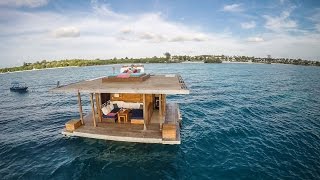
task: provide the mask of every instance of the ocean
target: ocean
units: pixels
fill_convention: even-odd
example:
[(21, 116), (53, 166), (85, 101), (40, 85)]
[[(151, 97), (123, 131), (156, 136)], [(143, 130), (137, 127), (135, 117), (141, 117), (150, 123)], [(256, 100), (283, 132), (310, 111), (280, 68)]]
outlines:
[[(320, 68), (303, 66), (272, 64), (145, 64), (146, 71), (152, 73), (180, 73), (191, 92), (189, 95), (169, 95), (167, 101), (179, 103), (182, 115), (181, 145), (142, 144), (136, 143), (118, 142), (81, 138), (65, 138), (61, 133), (64, 123), (71, 119), (79, 117), (76, 94), (57, 94), (48, 91), (58, 83), (65, 84), (112, 74), (112, 67), (121, 65), (64, 68), (12, 73), (0, 75), (0, 179), (320, 179)], [(24, 81), (29, 85), (29, 91), (25, 93), (10, 92), (9, 88), (12, 81)], [(89, 94), (83, 94), (84, 112), (90, 112)]]

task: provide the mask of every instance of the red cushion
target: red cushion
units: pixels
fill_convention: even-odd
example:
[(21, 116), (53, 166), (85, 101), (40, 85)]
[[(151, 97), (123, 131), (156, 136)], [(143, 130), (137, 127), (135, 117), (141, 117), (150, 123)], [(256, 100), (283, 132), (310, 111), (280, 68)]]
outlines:
[(117, 113), (108, 113), (107, 116), (109, 117), (113, 117), (117, 115)]

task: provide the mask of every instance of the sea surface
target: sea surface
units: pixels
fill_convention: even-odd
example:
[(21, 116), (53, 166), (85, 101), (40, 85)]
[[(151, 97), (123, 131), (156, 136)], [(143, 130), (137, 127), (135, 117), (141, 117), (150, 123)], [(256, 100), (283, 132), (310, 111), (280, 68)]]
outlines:
[[(58, 83), (65, 84), (112, 74), (112, 66), (96, 66), (90, 67), (54, 69), (4, 74), (0, 74), (0, 179), (198, 179), (320, 179), (320, 68), (302, 66), (271, 64), (145, 64), (146, 71), (154, 73), (181, 73), (191, 93), (187, 95), (169, 95), (167, 101), (178, 102), (183, 116), (181, 136), (182, 145), (143, 144), (79, 138), (66, 138), (60, 132), (68, 120), (79, 117), (76, 94), (57, 94), (48, 91)], [(29, 86), (29, 92), (22, 94), (9, 92), (11, 81), (25, 81)], [(84, 111), (90, 111), (88, 94), (83, 94)]]

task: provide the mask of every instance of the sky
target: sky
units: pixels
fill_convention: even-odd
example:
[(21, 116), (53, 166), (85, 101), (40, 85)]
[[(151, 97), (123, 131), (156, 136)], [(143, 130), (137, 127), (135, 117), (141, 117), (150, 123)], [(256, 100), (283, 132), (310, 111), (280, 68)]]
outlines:
[(240, 55), (262, 57), (269, 55), (273, 57), (298, 58), (320, 61), (320, 0), (268, 0), (264, 1), (258, 0), (228, 1), (214, 0), (133, 0), (0, 0), (0, 67), (20, 66), (25, 62), (32, 62), (44, 60), (55, 60), (79, 58), (84, 59), (100, 59), (132, 57), (144, 57), (163, 56), (164, 52), (169, 52), (173, 55), (198, 55), (209, 54)]

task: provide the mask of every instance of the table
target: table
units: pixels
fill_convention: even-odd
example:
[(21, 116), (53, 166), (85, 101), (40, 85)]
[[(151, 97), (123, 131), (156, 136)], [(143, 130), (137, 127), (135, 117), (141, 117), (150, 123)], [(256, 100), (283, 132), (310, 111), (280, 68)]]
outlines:
[(122, 109), (124, 110), (120, 110), (118, 113), (118, 122), (121, 122), (122, 118), (124, 120), (122, 121), (127, 123), (128, 122), (129, 110), (127, 109)]

